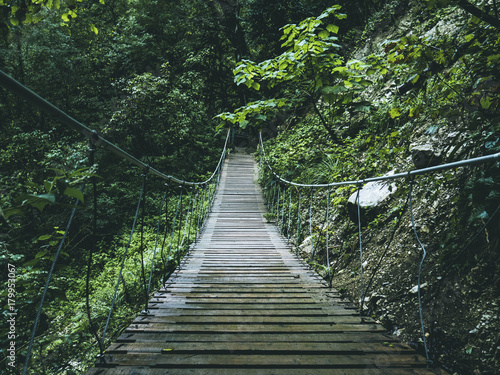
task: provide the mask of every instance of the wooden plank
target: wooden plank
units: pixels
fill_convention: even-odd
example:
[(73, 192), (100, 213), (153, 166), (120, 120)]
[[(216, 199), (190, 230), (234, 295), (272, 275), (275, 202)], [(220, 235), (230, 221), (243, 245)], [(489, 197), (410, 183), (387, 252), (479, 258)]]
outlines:
[[(447, 373), (439, 369), (428, 369), (398, 368), (394, 369), (388, 368), (379, 369), (371, 367), (366, 367), (359, 369), (346, 368), (342, 369), (333, 369), (312, 368), (314, 369), (300, 368), (296, 369), (292, 368), (271, 368), (267, 369), (257, 368), (248, 368), (244, 369), (244, 374), (249, 375), (266, 375), (270, 374), (275, 375), (428, 375), (432, 374), (439, 375), (446, 375)], [(94, 368), (89, 371), (87, 375), (163, 375), (168, 373), (170, 375), (237, 375), (242, 374), (242, 369), (234, 368), (169, 368), (168, 372), (163, 368), (152, 368), (148, 366), (120, 366), (112, 368)]]
[(197, 315), (196, 319), (189, 315), (175, 316), (168, 316), (160, 314), (155, 314), (151, 316), (139, 316), (132, 322), (137, 323), (148, 323), (185, 324), (189, 323), (197, 325), (202, 324), (206, 325), (215, 323), (220, 324), (311, 324), (366, 324), (374, 322), (368, 318), (362, 318), (358, 316), (345, 316), (341, 315), (337, 316), (283, 316), (262, 316), (258, 315), (242, 316), (233, 316), (211, 315), (205, 316)]
[(283, 355), (304, 354), (328, 354), (332, 355), (349, 354), (381, 353), (383, 354), (412, 353), (415, 351), (406, 345), (398, 343), (364, 343), (342, 342), (333, 344), (329, 342), (312, 343), (292, 342), (274, 342), (272, 343), (262, 342), (169, 342), (139, 343), (114, 343), (105, 351), (109, 354), (115, 354), (131, 352), (142, 353), (164, 353), (166, 348), (178, 354), (263, 354)]
[(230, 333), (212, 332), (199, 332), (195, 333), (183, 332), (168, 332), (164, 333), (146, 332), (127, 332), (118, 337), (117, 342), (208, 342), (252, 342), (271, 343), (275, 342), (282, 343), (300, 343), (323, 342), (338, 343), (342, 342), (365, 343), (393, 343), (397, 341), (397, 337), (380, 332), (374, 332), (369, 335), (363, 332), (336, 332), (318, 333), (304, 332), (276, 333), (262, 332), (258, 333), (254, 332), (234, 332)]
[(386, 332), (386, 329), (379, 325), (373, 324), (296, 324), (289, 323), (283, 324), (277, 324), (273, 323), (267, 324), (248, 324), (244, 323), (238, 324), (219, 324), (215, 323), (193, 324), (178, 324), (158, 323), (138, 324), (133, 322), (124, 332), (173, 332), (177, 331), (188, 332), (218, 332), (222, 333), (245, 332), (253, 332), (258, 333), (267, 332), (272, 333), (295, 332), (315, 332), (319, 333), (338, 332)]
[(381, 368), (386, 368), (402, 366), (407, 367), (426, 367), (426, 362), (424, 358), (416, 355), (399, 353), (395, 355), (385, 354), (369, 354), (351, 355), (347, 354), (337, 355), (306, 355), (296, 354), (291, 357), (280, 355), (218, 354), (196, 354), (192, 355), (176, 354), (174, 350), (163, 353), (135, 353), (104, 355), (108, 365), (116, 364), (138, 366), (150, 366), (167, 368), (174, 367), (209, 367), (213, 368), (224, 367), (242, 367), (267, 368), (271, 366), (275, 368), (303, 367), (314, 368), (342, 368), (346, 367), (353, 368), (364, 368), (371, 365)]

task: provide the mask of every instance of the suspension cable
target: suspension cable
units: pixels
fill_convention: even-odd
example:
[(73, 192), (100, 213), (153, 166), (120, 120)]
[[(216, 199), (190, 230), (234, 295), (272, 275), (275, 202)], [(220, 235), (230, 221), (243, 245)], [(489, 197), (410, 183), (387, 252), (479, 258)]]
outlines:
[(181, 189), (178, 202), (177, 207), (175, 212), (174, 221), (172, 225), (172, 229), (171, 233), (170, 244), (168, 253), (167, 258), (167, 264), (164, 266), (167, 267), (168, 265), (169, 260), (170, 262), (170, 257), (173, 241), (178, 214), (179, 210), (179, 206), (181, 205), (182, 197), (182, 189)]
[(301, 200), (301, 191), (299, 187), (298, 207), (297, 210), (297, 224), (296, 243), (296, 252), (298, 256), (299, 245), (300, 235), (300, 222), (301, 216), (300, 218)]
[[(183, 208), (183, 201), (184, 200), (180, 199), (180, 208), (179, 212), (180, 216), (179, 221), (179, 229), (177, 243), (177, 249), (176, 253), (177, 257), (177, 263), (179, 267), (180, 265), (180, 246), (181, 236), (181, 232), (183, 225), (182, 226)], [(181, 198), (182, 196), (183, 190), (183, 186), (180, 186), (181, 192)]]
[(356, 200), (357, 204), (358, 227), (359, 248), (360, 250), (360, 313), (362, 316), (363, 312), (364, 299), (363, 292), (363, 254), (361, 226), (361, 221), (360, 198), (360, 192), (362, 188), (361, 184), (358, 187)]
[[(160, 229), (162, 213), (163, 206), (165, 202), (167, 196), (167, 192), (165, 191), (164, 195), (161, 202), (159, 211), (157, 228), (156, 237), (151, 264), (151, 265), (148, 284), (147, 291), (147, 296), (149, 296), (152, 278), (154, 268), (155, 258), (156, 255)], [(146, 311), (148, 310), (148, 306), (146, 304)]]
[(143, 287), (145, 302), (145, 307), (142, 313), (147, 315), (149, 313), (148, 308), (148, 303), (149, 297), (148, 291), (145, 273), (144, 258), (144, 221), (145, 211), (146, 193), (146, 189), (147, 173), (148, 169), (142, 174), (143, 180), (143, 184), (144, 188), (143, 193), (144, 197), (142, 201), (141, 210), (141, 224), (140, 245), (141, 267), (141, 274), (143, 282)]
[[(127, 160), (133, 164), (141, 168), (146, 168), (149, 166), (101, 136), (95, 131), (89, 128), (76, 120), (54, 105), (49, 102), (8, 75), (4, 72), (0, 70), (0, 84), (18, 96), (33, 104), (51, 116), (65, 125), (91, 139), (94, 144), (106, 148), (120, 157)], [(151, 173), (163, 179), (172, 181), (180, 184), (192, 186), (205, 184), (213, 179), (225, 156), (231, 129), (228, 129), (222, 153), (216, 168), (210, 177), (206, 180), (202, 182), (194, 182), (181, 180), (173, 176), (164, 174), (154, 168), (149, 167)]]
[(290, 189), (289, 199), (288, 210), (288, 218), (287, 216), (288, 221), (287, 230), (287, 234), (286, 236), (289, 241), (290, 239), (290, 233), (291, 217), (291, 213), (292, 195), (293, 191), (294, 190)]
[(281, 186), (279, 183), (277, 183), (278, 191), (276, 202), (276, 207), (274, 211), (276, 218), (276, 224), (278, 224), (279, 220), (278, 214), (279, 216), (279, 204), (280, 200)]
[(421, 328), (426, 359), (427, 364), (433, 364), (432, 360), (430, 360), (428, 351), (425, 331), (423, 317), (421, 295), (421, 276), (422, 266), (426, 257), (427, 253), (425, 248), (419, 238), (417, 231), (413, 214), (412, 199), (413, 180), (414, 179), (410, 178), (409, 193), (409, 206), (412, 226), (416, 239), (421, 248), (423, 252), (422, 258), (419, 265), (418, 274), (418, 281), (417, 285), (418, 299), (419, 312)]
[[(89, 330), (94, 337), (99, 347), (99, 357), (104, 360), (104, 349), (100, 340), (98, 333), (91, 316), (90, 299), (90, 280), (94, 249), (96, 244), (97, 222), (97, 183), (96, 176), (92, 176), (91, 181), (93, 189), (93, 205), (91, 243), (87, 264), (85, 296), (86, 302), (86, 312), (89, 325)], [(90, 142), (89, 153), (89, 167), (92, 167), (95, 163), (95, 152), (96, 150), (92, 142)]]
[[(33, 326), (29, 344), (23, 370), (23, 375), (27, 374), (28, 367), (30, 359), (35, 336), (37, 328), (40, 318), (43, 305), (56, 264), (64, 243), (68, 234), (71, 225), (73, 221), (74, 217), (79, 202), (78, 198), (75, 202), (74, 208), (72, 210), (63, 236), (60, 242), (53, 261), (49, 272), (47, 278), (42, 295), (40, 303), (38, 308)], [(85, 184), (82, 184), (80, 190), (83, 191)]]
[[(180, 249), (182, 249), (186, 235), (188, 226), (188, 222), (190, 211), (191, 204), (192, 198), (192, 189), (189, 197), (187, 210), (186, 214), (186, 217), (184, 221), (184, 227), (183, 231), (182, 238), (179, 248), (179, 252), (180, 254)], [(179, 268), (180, 266), (180, 260), (179, 262)], [(189, 242), (189, 237), (188, 240)]]
[(309, 229), (311, 244), (311, 254), (310, 261), (313, 261), (314, 257), (314, 252), (315, 252), (313, 239), (312, 226), (312, 204), (313, 200), (314, 188), (311, 188), (310, 202), (309, 213)]
[(283, 222), (284, 224), (284, 211), (286, 199), (286, 187), (284, 188), (283, 201), (281, 209), (281, 219), (280, 228), (280, 232), (283, 233), (284, 229)]
[[(192, 198), (194, 188), (191, 188), (191, 192), (190, 201), (192, 200), (192, 204), (191, 206), (190, 213), (189, 223), (188, 234), (188, 242), (190, 241), (190, 237), (192, 222), (194, 210), (195, 205), (198, 194), (198, 191), (196, 191), (196, 194), (194, 199), (193, 201)], [(188, 248), (188, 253), (189, 251), (189, 246)]]
[(168, 196), (168, 185), (169, 184), (165, 183), (166, 190), (165, 191), (166, 200), (165, 209), (165, 227), (160, 256), (161, 256), (162, 261), (163, 265), (162, 278), (162, 284), (166, 283), (165, 282), (167, 265), (168, 263), (168, 258), (166, 261), (164, 254), (164, 250), (166, 242), (166, 240), (168, 236), (168, 216), (169, 202), (170, 200)]
[(328, 279), (330, 287), (331, 289), (332, 283), (332, 279), (330, 276), (330, 271), (329, 250), (329, 212), (330, 192), (330, 188), (328, 188), (327, 196), (327, 200), (326, 205), (327, 203), (326, 212), (326, 247), (327, 265)]
[(262, 152), (268, 168), (275, 177), (276, 178), (286, 184), (301, 187), (329, 187), (364, 184), (370, 182), (389, 180), (400, 178), (407, 178), (407, 177), (445, 170), (470, 165), (485, 163), (491, 161), (500, 161), (500, 152), (495, 154), (478, 157), (455, 162), (443, 164), (436, 166), (409, 171), (391, 175), (382, 176), (356, 180), (335, 182), (326, 184), (306, 184), (296, 183), (285, 179), (275, 173), (270, 164), (263, 145), (262, 134), (260, 132), (260, 143), (262, 148)]
[(118, 291), (121, 280), (126, 258), (132, 239), (140, 208), (145, 187), (144, 186), (144, 179), (143, 182), (136, 210), (134, 217), (131, 231), (127, 245), (123, 256), (117, 281), (114, 292), (114, 294), (108, 316), (103, 332), (101, 339), (102, 345), (104, 346), (106, 334), (110, 321), (113, 309), (115, 304)]

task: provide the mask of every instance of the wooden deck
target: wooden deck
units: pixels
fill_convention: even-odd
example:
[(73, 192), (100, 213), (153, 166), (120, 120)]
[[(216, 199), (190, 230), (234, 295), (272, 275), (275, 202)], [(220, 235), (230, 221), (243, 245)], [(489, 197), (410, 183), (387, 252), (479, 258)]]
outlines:
[(260, 190), (255, 181), (256, 168), (252, 156), (233, 153), (227, 162), (213, 208), (200, 240), (165, 286), (155, 294), (150, 303), (150, 315), (138, 317), (106, 351), (106, 366), (93, 368), (88, 371), (88, 375), (193, 374), (301, 374), (386, 374), (446, 374), (441, 370), (428, 370), (424, 358), (386, 333), (385, 329), (368, 318), (361, 318), (355, 309), (344, 306), (335, 290), (330, 289), (304, 262), (293, 254), (274, 226), (263, 219), (264, 205)]

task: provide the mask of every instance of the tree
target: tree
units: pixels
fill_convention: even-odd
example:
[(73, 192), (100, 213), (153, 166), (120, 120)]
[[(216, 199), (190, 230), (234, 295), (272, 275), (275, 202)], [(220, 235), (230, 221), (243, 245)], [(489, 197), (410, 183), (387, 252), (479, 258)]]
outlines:
[[(319, 17), (309, 17), (297, 24), (290, 24), (283, 27), (282, 46), (287, 50), (275, 58), (256, 63), (249, 60), (243, 60), (234, 68), (235, 82), (239, 85), (243, 84), (250, 88), (259, 91), (264, 83), (269, 90), (277, 87), (280, 98), (256, 101), (238, 109), (233, 113), (222, 113), (217, 117), (235, 124), (238, 123), (243, 129), (252, 121), (257, 125), (266, 120), (271, 113), (275, 114), (277, 108), (285, 107), (289, 109), (312, 105), (331, 138), (337, 143), (342, 143), (334, 128), (335, 121), (340, 120), (345, 111), (369, 111), (369, 103), (359, 99), (358, 94), (372, 83), (366, 78), (378, 71), (384, 73), (388, 71), (379, 64), (380, 59), (372, 55), (364, 61), (354, 60), (346, 62), (341, 53), (342, 47), (338, 42), (339, 26), (325, 21), (333, 18), (343, 19), (348, 16), (337, 12), (341, 7), (337, 5), (326, 9)], [(320, 97), (329, 107), (331, 119), (327, 120), (318, 107), (322, 105), (319, 101)]]

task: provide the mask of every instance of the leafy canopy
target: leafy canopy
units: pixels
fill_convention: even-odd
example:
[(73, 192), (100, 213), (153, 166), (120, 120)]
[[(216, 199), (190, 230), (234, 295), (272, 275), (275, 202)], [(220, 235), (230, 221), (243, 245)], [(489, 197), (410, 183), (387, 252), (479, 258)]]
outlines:
[[(378, 63), (379, 57), (371, 56), (364, 61), (357, 60), (345, 61), (341, 54), (342, 47), (338, 42), (339, 27), (328, 21), (333, 18), (344, 19), (347, 15), (339, 12), (341, 5), (333, 5), (317, 17), (309, 17), (297, 24), (289, 24), (283, 27), (282, 47), (287, 49), (283, 53), (273, 58), (257, 63), (246, 59), (239, 62), (233, 72), (235, 83), (257, 91), (275, 89), (282, 97), (255, 101), (237, 109), (232, 113), (225, 112), (216, 117), (244, 128), (249, 124), (259, 125), (280, 108), (296, 108), (311, 100), (314, 106), (321, 96), (337, 112), (341, 114), (350, 107), (356, 110), (369, 110), (369, 103), (362, 101), (356, 101), (356, 95), (372, 83), (366, 77), (384, 69)], [(323, 121), (331, 135), (331, 125)]]

